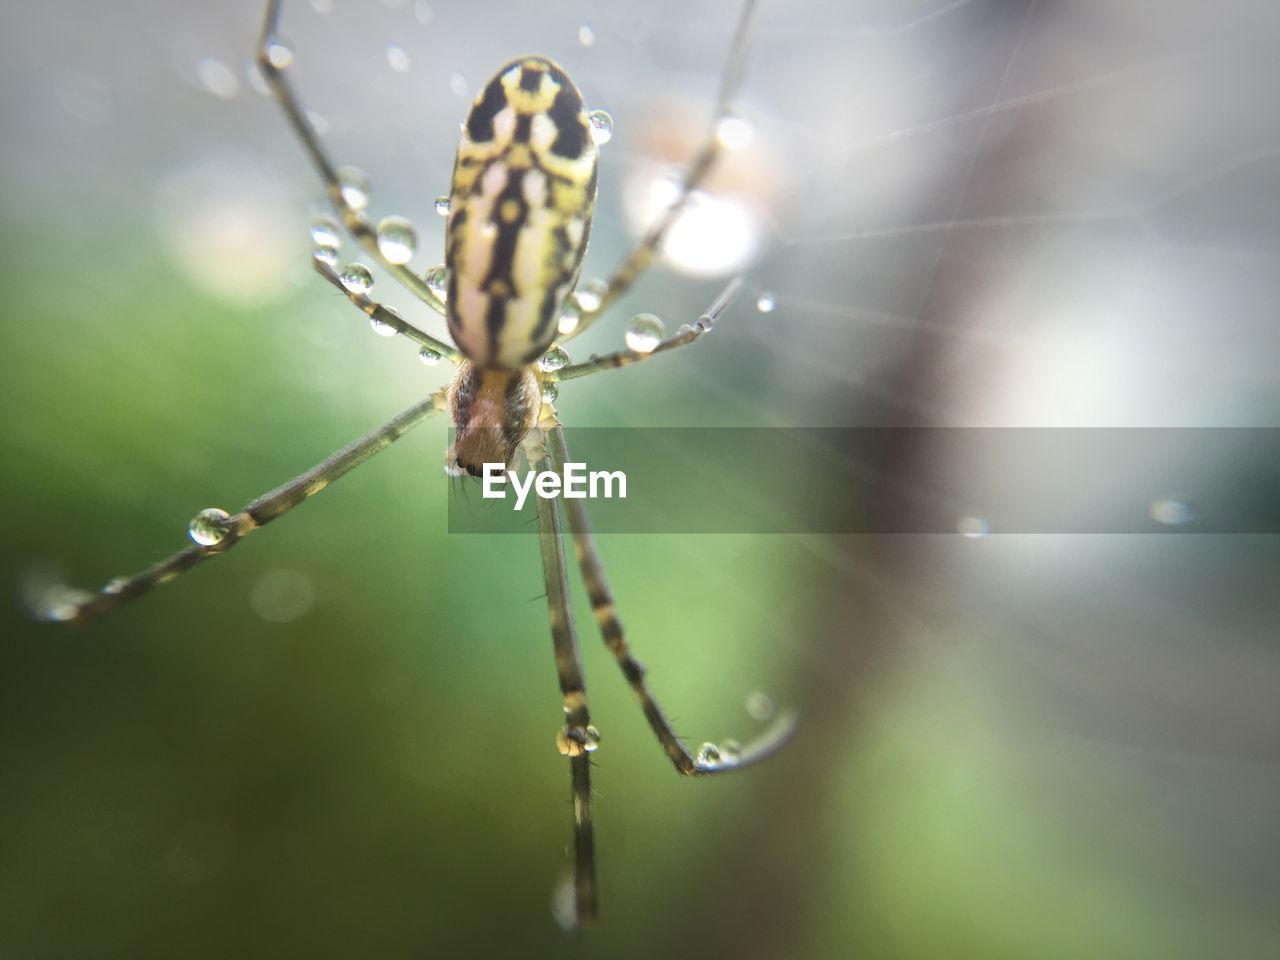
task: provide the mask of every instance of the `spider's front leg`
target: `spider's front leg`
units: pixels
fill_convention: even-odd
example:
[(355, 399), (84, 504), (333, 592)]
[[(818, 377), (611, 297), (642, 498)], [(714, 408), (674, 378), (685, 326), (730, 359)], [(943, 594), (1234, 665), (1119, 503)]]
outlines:
[(546, 379), (559, 381), (575, 379), (605, 370), (618, 368), (646, 360), (656, 355), (694, 343), (713, 328), (715, 323), (737, 294), (742, 284), (742, 277), (735, 277), (694, 324), (682, 326), (675, 334), (659, 341), (651, 349), (643, 351), (629, 349), (608, 354), (594, 356), (582, 363), (570, 365), (543, 375)]
[[(437, 312), (443, 314), (443, 304), (424, 278), (416, 274), (408, 265), (389, 260), (379, 245), (377, 229), (371, 225), (360, 200), (367, 200), (363, 187), (351, 183), (329, 157), (286, 75), (293, 58), (292, 52), (278, 37), (281, 0), (268, 0), (258, 46), (257, 61), (258, 67), (284, 112), (289, 123), (320, 176), (333, 207), (347, 231), (373, 259), (407, 289)], [(420, 334), (431, 341), (429, 348), (456, 363), (462, 358), (454, 345)]]
[(558, 339), (564, 342), (581, 334), (618, 299), (625, 294), (639, 277), (654, 264), (669, 233), (714, 166), (724, 148), (720, 138), (721, 124), (732, 117), (731, 104), (745, 72), (747, 39), (757, 0), (744, 0), (735, 29), (729, 55), (722, 73), (710, 129), (685, 171), (672, 202), (638, 240), (622, 263), (612, 272), (596, 302), (588, 309), (583, 309), (578, 324)]

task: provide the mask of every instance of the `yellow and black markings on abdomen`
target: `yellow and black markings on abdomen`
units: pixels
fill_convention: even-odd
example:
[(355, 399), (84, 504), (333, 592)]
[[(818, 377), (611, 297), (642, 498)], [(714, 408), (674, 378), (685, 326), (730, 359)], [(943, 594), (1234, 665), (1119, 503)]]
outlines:
[(503, 67), (475, 100), (463, 130), (454, 171), (446, 239), (446, 264), (449, 271), (447, 307), (449, 329), (456, 344), (477, 367), (514, 369), (531, 363), (551, 345), (562, 305), (576, 282), (588, 240), (597, 187), (598, 154), (580, 92), (560, 67), (543, 57), (523, 57)]

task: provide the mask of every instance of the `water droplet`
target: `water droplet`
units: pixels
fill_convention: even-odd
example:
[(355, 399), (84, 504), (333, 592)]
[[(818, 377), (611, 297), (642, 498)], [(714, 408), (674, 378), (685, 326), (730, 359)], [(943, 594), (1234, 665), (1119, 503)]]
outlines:
[(221, 99), (230, 99), (235, 97), (239, 89), (239, 81), (236, 75), (228, 65), (222, 61), (214, 58), (205, 58), (196, 63), (196, 76), (198, 81), (208, 92)]
[(570, 360), (569, 354), (562, 346), (555, 345), (538, 360), (538, 367), (545, 372), (552, 372), (560, 370), (569, 364)]
[(754, 138), (754, 128), (750, 121), (735, 113), (727, 112), (720, 117), (716, 125), (716, 137), (721, 146), (730, 151), (738, 151), (750, 145)]
[(557, 324), (557, 330), (562, 335), (571, 334), (579, 326), (581, 319), (581, 311), (576, 303), (568, 302), (563, 306), (561, 314)]
[(576, 757), (585, 753), (594, 752), (598, 747), (601, 740), (599, 730), (592, 725), (585, 728), (573, 727), (561, 728), (556, 737), (557, 748), (558, 752), (565, 756)]
[(313, 259), (326, 264), (331, 267), (335, 266), (337, 262), (337, 250), (333, 248), (321, 246), (313, 248), (312, 255)]
[(448, 282), (448, 272), (445, 264), (441, 263), (428, 269), (424, 275), (424, 280), (429, 290), (442, 301), (447, 300)]
[(322, 247), (335, 250), (339, 247), (341, 239), (338, 226), (332, 218), (322, 217), (315, 220), (310, 229), (311, 238), (316, 247)]
[(661, 342), (665, 333), (665, 329), (661, 320), (653, 314), (643, 313), (634, 317), (626, 329), (624, 338), (627, 348), (638, 353), (646, 354), (652, 352)]
[(694, 328), (692, 324), (684, 323), (676, 331), (676, 336), (684, 336), (694, 332)]
[(774, 703), (768, 695), (760, 691), (753, 691), (747, 696), (745, 706), (749, 715), (759, 721), (766, 721), (772, 718), (776, 709)]
[(266, 58), (270, 65), (278, 70), (285, 70), (293, 63), (294, 55), (291, 49), (283, 43), (274, 39), (267, 44)]
[(442, 217), (447, 217), (450, 211), (451, 201), (449, 195), (442, 195), (435, 199), (434, 207), (436, 214)]
[(581, 285), (574, 295), (574, 300), (582, 311), (589, 313), (597, 311), (603, 302), (604, 297), (608, 289), (608, 284), (602, 279), (593, 279)]
[(591, 133), (595, 145), (606, 145), (611, 139), (613, 134), (613, 120), (610, 114), (602, 109), (590, 111), (588, 117), (592, 128)]
[(776, 307), (776, 297), (771, 293), (765, 292), (760, 295), (756, 302), (757, 310), (762, 313), (771, 313)]
[(358, 262), (354, 262), (344, 267), (339, 274), (339, 278), (344, 287), (349, 291), (356, 294), (365, 294), (373, 287), (373, 277), (368, 267)]
[(715, 743), (705, 742), (698, 749), (695, 758), (696, 762), (701, 766), (717, 766), (721, 761), (721, 753), (719, 748)]
[(546, 381), (542, 383), (541, 391), (542, 401), (549, 403), (554, 403), (558, 397), (558, 386), (556, 382), (552, 381)]
[[(377, 316), (370, 317), (370, 326), (374, 333), (380, 336), (386, 337), (395, 336), (398, 332), (398, 327), (394, 324)], [(398, 319), (400, 318), (388, 307), (384, 307), (385, 312)]]
[(122, 592), (124, 588), (128, 583), (128, 579), (124, 577), (116, 577), (107, 582), (101, 589), (100, 593), (111, 596), (117, 595)]
[(1149, 513), (1152, 519), (1161, 524), (1172, 526), (1179, 526), (1187, 524), (1195, 520), (1197, 515), (1194, 505), (1187, 501), (1169, 498), (1162, 498), (1152, 502), (1149, 509)]
[(407, 263), (412, 257), (416, 249), (417, 241), (416, 231), (411, 222), (400, 216), (388, 216), (380, 221), (377, 227), (377, 241), (379, 250), (389, 262), (399, 265)]
[(417, 0), (414, 5), (414, 14), (419, 23), (425, 25), (430, 23), (434, 16), (434, 12), (430, 4), (424, 0)]
[(596, 37), (593, 29), (589, 23), (584, 23), (579, 26), (577, 35), (579, 43), (584, 47), (590, 47), (594, 45)]
[(219, 508), (207, 508), (198, 512), (191, 520), (188, 527), (188, 534), (193, 541), (202, 546), (211, 546), (220, 542), (225, 538), (229, 525), (230, 515), (225, 511)]
[(972, 516), (965, 516), (958, 519), (956, 525), (957, 532), (970, 539), (980, 539), (988, 535), (990, 531), (990, 524), (985, 518)]
[(395, 44), (389, 44), (386, 49), (386, 55), (387, 61), (391, 69), (398, 73), (404, 73), (408, 71), (410, 67), (410, 58), (408, 53), (401, 47)]
[(337, 174), (339, 181), (342, 198), (345, 204), (355, 210), (363, 210), (368, 206), (370, 193), (370, 182), (367, 174), (358, 167), (350, 166), (345, 166), (338, 169)]
[(735, 739), (727, 739), (720, 744), (720, 749), (723, 759), (731, 762), (736, 761), (741, 757), (742, 749), (741, 743)]
[(441, 358), (441, 354), (430, 348), (424, 347), (419, 352), (419, 358), (424, 365), (429, 366), (433, 366), (437, 365)]

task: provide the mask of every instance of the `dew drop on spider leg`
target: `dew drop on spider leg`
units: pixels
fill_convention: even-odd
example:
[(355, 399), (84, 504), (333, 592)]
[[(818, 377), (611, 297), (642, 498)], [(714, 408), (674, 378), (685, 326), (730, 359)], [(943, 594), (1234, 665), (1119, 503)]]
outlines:
[(646, 354), (652, 352), (662, 341), (665, 331), (662, 321), (653, 314), (641, 313), (633, 318), (626, 329), (624, 337), (627, 348), (638, 353)]
[(612, 139), (614, 124), (612, 117), (608, 112), (602, 109), (598, 109), (589, 112), (588, 117), (591, 127), (591, 135), (595, 145), (605, 145)]
[(734, 762), (740, 759), (742, 750), (741, 743), (735, 739), (727, 739), (720, 744), (720, 750), (723, 761)]
[(754, 138), (754, 128), (750, 121), (738, 114), (731, 112), (725, 112), (717, 122), (715, 130), (716, 139), (723, 148), (730, 151), (737, 151), (749, 146)]
[(416, 251), (417, 241), (416, 231), (411, 222), (400, 216), (388, 216), (380, 221), (377, 227), (377, 242), (379, 250), (389, 262), (399, 265), (407, 263)]
[(367, 174), (362, 170), (353, 166), (345, 166), (338, 169), (337, 174), (340, 189), (343, 201), (354, 210), (363, 210), (368, 206), (370, 194), (370, 182)]
[[(393, 336), (399, 332), (399, 328), (394, 324), (376, 316), (372, 316), (370, 319), (371, 328), (377, 335), (387, 337)], [(398, 320), (401, 319), (397, 313), (389, 307), (383, 306), (385, 313)]]
[(266, 57), (271, 66), (279, 70), (287, 69), (293, 63), (294, 57), (293, 51), (285, 44), (276, 39), (268, 43), (266, 51)]
[(438, 364), (441, 358), (440, 353), (428, 347), (424, 347), (419, 352), (419, 359), (425, 365), (430, 367)]
[(447, 299), (448, 280), (447, 267), (441, 263), (428, 269), (424, 275), (424, 280), (428, 288), (441, 302)]
[(557, 324), (559, 334), (567, 336), (577, 329), (581, 321), (582, 311), (575, 303), (570, 302), (564, 305)]
[(114, 596), (122, 592), (128, 582), (127, 578), (121, 577), (116, 577), (107, 582), (101, 589), (100, 593), (104, 595)]
[(201, 546), (211, 546), (220, 542), (224, 539), (229, 528), (230, 515), (226, 511), (219, 508), (205, 508), (197, 513), (188, 524), (188, 533), (192, 541)]
[(368, 267), (358, 262), (354, 262), (343, 267), (339, 274), (339, 278), (344, 287), (349, 291), (356, 294), (365, 294), (373, 287), (373, 277)]
[(581, 285), (574, 294), (574, 301), (583, 312), (593, 312), (599, 309), (607, 292), (608, 286), (606, 282), (600, 279), (593, 279)]
[(570, 358), (566, 350), (559, 345), (553, 347), (538, 360), (538, 367), (545, 372), (552, 372), (560, 370), (569, 364)]
[(721, 752), (719, 747), (715, 743), (706, 742), (699, 747), (695, 757), (696, 762), (701, 766), (717, 766), (721, 761)]
[(558, 399), (558, 385), (553, 381), (544, 381), (541, 387), (541, 395), (544, 402), (552, 403)]
[(310, 236), (315, 247), (336, 250), (340, 245), (340, 235), (338, 226), (332, 218), (326, 217), (318, 217), (312, 224), (310, 230)]
[(437, 215), (443, 217), (447, 217), (450, 211), (451, 199), (448, 195), (437, 196), (434, 202), (434, 209)]

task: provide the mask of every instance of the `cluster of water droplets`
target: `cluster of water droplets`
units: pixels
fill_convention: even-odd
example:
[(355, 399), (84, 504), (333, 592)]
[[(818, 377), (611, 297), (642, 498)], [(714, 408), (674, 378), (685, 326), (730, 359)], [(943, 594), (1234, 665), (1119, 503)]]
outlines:
[(632, 318), (624, 333), (624, 340), (628, 349), (641, 354), (651, 353), (663, 340), (665, 333), (665, 328), (662, 322), (656, 315), (649, 313), (641, 313)]
[(218, 544), (225, 538), (230, 526), (230, 515), (224, 510), (214, 507), (201, 509), (192, 519), (188, 526), (188, 533), (191, 540), (201, 546), (212, 546)]
[(339, 230), (335, 221), (328, 217), (320, 217), (315, 220), (310, 229), (310, 235), (313, 246), (313, 258), (330, 266), (336, 266), (338, 252), (341, 240)]

